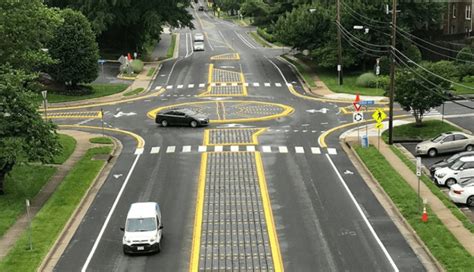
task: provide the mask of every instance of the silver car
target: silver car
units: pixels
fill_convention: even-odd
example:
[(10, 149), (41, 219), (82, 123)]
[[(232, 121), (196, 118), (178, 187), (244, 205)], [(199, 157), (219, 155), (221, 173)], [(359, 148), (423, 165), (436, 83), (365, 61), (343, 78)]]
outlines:
[(470, 151), (474, 150), (474, 137), (465, 133), (459, 132), (446, 132), (448, 133), (443, 133), (432, 139), (424, 141), (416, 145), (416, 153), (419, 155), (427, 155), (433, 157), (440, 153), (454, 152), (466, 150), (466, 151)]

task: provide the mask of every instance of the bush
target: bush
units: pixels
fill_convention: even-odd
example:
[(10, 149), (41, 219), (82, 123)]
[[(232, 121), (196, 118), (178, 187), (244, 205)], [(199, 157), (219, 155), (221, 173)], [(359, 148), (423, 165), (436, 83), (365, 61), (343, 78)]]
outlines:
[(380, 64), (379, 62), (380, 70), (380, 74), (383, 75), (388, 75), (390, 72), (390, 61), (388, 57), (386, 56), (384, 56), (380, 58)]
[(360, 87), (371, 88), (375, 88), (377, 83), (377, 78), (372, 72), (368, 72), (361, 75), (356, 79), (356, 86)]
[(272, 34), (268, 34), (270, 33), (266, 32), (266, 29), (263, 29), (258, 27), (257, 29), (257, 33), (267, 41), (272, 43), (276, 41)]
[(471, 76), (466, 76), (463, 78), (463, 82), (468, 83), (474, 83), (474, 76), (470, 75)]
[(422, 56), (420, 51), (416, 45), (412, 44), (405, 50), (405, 55), (412, 60), (417, 63), (421, 62), (422, 60)]
[(144, 64), (141, 60), (136, 59), (131, 62), (131, 65), (134, 73), (137, 74), (141, 72), (143, 70)]

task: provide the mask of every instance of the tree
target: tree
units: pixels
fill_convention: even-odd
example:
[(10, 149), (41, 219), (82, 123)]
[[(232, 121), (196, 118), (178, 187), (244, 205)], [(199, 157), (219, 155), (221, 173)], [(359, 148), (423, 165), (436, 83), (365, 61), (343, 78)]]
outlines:
[[(442, 105), (447, 99), (450, 88), (450, 83), (439, 78), (425, 71), (424, 69), (447, 78), (455, 77), (457, 71), (453, 63), (446, 61), (442, 61), (434, 63), (426, 63), (421, 66), (425, 69), (419, 68), (415, 68), (411, 70), (407, 68), (399, 70), (397, 73), (396, 78), (395, 101), (399, 103), (405, 111), (412, 111), (418, 127), (422, 124), (423, 115), (432, 108)], [(421, 78), (420, 75), (427, 79), (430, 83)]]
[(35, 101), (31, 85), (34, 77), (18, 70), (14, 70), (9, 67), (2, 66), (0, 69), (0, 179), (0, 195), (5, 193), (3, 185), (6, 175), (11, 171), (15, 164), (22, 162), (49, 162), (60, 150), (60, 146), (58, 142), (54, 124), (50, 122), (44, 122), (37, 111), (38, 105)]
[(456, 57), (456, 63), (458, 67), (459, 75), (459, 76), (462, 82), (466, 76), (470, 76), (474, 75), (474, 50), (471, 49), (471, 47), (466, 47), (461, 50), (458, 53)]
[(52, 57), (57, 60), (57, 63), (51, 66), (50, 71), (51, 76), (57, 81), (65, 84), (69, 89), (76, 90), (78, 83), (89, 83), (96, 79), (98, 72), (98, 46), (95, 40), (95, 36), (86, 17), (79, 12), (70, 9), (66, 9), (61, 12), (63, 23), (58, 27), (53, 38), (50, 43), (49, 50)]
[(266, 3), (261, 0), (246, 0), (241, 6), (241, 13), (245, 16), (254, 18), (254, 24), (258, 26), (265, 25), (267, 22), (267, 18), (269, 14), (270, 6)]
[(1, 0), (0, 5), (0, 36), (0, 58), (3, 63), (8, 63), (14, 68), (20, 68), (31, 71), (36, 69), (46, 63), (52, 63), (52, 60), (46, 52), (40, 49), (47, 47), (45, 45), (52, 36), (52, 34), (60, 19), (57, 10), (48, 8), (43, 4), (41, 0), (19, 1), (11, 0)]

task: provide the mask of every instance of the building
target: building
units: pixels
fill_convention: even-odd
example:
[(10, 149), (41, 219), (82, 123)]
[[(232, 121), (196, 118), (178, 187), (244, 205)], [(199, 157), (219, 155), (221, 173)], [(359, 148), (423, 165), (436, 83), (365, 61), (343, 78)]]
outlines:
[(448, 3), (447, 11), (444, 15), (443, 34), (446, 35), (453, 35), (458, 36), (463, 35), (467, 37), (471, 36), (473, 29), (472, 11), (474, 4), (474, 0), (449, 0)]

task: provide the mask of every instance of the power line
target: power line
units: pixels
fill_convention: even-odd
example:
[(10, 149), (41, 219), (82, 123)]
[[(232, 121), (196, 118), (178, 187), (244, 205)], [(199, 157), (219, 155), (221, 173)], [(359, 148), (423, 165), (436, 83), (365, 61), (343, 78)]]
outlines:
[[(391, 36), (390, 35), (378, 29), (382, 29), (382, 27), (374, 25), (370, 23), (369, 23), (365, 20), (360, 19), (351, 12), (350, 11), (346, 13), (358, 22), (369, 27), (377, 32), (381, 33), (387, 36)], [(387, 27), (383, 27), (383, 28), (388, 29)]]
[[(352, 37), (354, 39), (368, 46), (370, 46), (380, 48), (388, 48), (391, 46), (387, 45), (380, 45), (367, 42), (363, 40), (352, 34), (346, 29), (338, 22), (336, 20), (336, 25), (344, 32), (348, 35)], [(388, 50), (384, 50), (382, 51), (378, 49), (374, 49), (373, 51), (386, 52), (388, 52)]]
[(366, 19), (364, 20), (375, 22), (373, 23), (383, 25), (383, 27), (387, 27), (385, 26), (390, 22), (385, 22), (370, 18), (356, 11), (348, 5), (341, 1), (342, 6), (349, 10), (353, 13), (359, 15), (360, 17)]
[[(345, 33), (340, 33), (342, 34), (342, 38), (348, 42), (350, 46), (357, 50), (358, 51), (364, 54), (377, 58), (381, 57), (381, 55), (377, 55), (374, 53), (372, 53), (366, 51), (371, 49), (369, 48), (364, 47), (359, 44), (353, 42), (350, 38), (351, 37), (347, 37)], [(358, 47), (362, 47), (364, 49), (362, 49)]]

